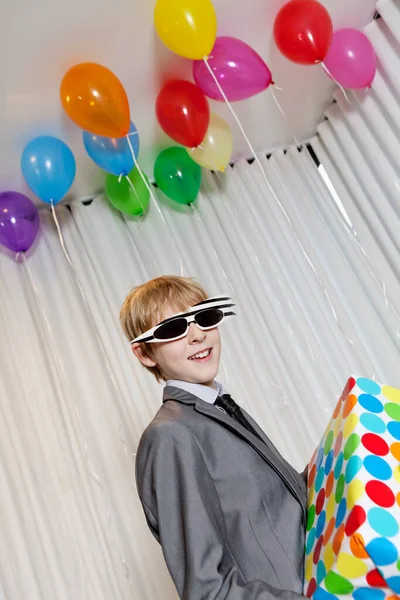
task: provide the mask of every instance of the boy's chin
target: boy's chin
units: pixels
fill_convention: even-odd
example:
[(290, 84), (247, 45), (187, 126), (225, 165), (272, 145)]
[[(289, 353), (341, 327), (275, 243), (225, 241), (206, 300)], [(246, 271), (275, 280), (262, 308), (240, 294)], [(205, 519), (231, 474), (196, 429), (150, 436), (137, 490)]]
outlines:
[(214, 380), (217, 375), (218, 371), (218, 370), (214, 368), (212, 369), (204, 369), (203, 372), (196, 374), (191, 373), (191, 381), (194, 383), (202, 385), (210, 385)]

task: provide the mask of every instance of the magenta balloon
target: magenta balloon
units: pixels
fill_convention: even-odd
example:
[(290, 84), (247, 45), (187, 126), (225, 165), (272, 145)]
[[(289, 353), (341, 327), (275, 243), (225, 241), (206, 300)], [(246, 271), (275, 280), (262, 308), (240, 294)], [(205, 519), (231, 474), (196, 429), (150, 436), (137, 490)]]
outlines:
[[(272, 76), (268, 67), (261, 57), (247, 44), (239, 39), (231, 37), (218, 37), (208, 59), (208, 63), (212, 69), (221, 87), (229, 101), (234, 102), (249, 98), (265, 90), (272, 83)], [(193, 62), (193, 74), (195, 82), (205, 95), (212, 99), (219, 101), (224, 100), (203, 60)]]
[(361, 31), (354, 29), (346, 28), (334, 32), (331, 46), (324, 60), (324, 64), (331, 78), (345, 88), (356, 89), (366, 88), (370, 86), (375, 76), (376, 70), (376, 55), (373, 47), (370, 41)]
[(39, 227), (39, 217), (37, 209), (31, 200), (22, 194), (12, 191), (9, 191), (0, 193), (0, 244), (7, 248), (13, 252), (26, 252), (34, 243)]

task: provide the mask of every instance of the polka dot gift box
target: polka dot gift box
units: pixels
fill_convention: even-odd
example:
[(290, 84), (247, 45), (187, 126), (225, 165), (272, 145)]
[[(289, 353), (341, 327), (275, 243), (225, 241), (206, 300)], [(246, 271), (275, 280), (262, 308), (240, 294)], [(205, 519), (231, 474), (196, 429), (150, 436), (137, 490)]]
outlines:
[(357, 600), (400, 600), (400, 390), (385, 386), (364, 378), (351, 377), (348, 382), (335, 410), (321, 442), (310, 462), (308, 474), (308, 512), (305, 563), (305, 595), (316, 600), (352, 599)]

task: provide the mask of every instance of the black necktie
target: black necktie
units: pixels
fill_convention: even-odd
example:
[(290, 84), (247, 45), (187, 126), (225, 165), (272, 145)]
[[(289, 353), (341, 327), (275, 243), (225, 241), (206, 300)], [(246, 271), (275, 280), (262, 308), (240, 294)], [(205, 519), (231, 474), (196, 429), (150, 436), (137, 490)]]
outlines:
[(225, 412), (238, 422), (245, 428), (254, 435), (262, 441), (263, 441), (259, 434), (255, 430), (244, 415), (241, 410), (239, 406), (232, 398), (229, 394), (224, 394), (217, 397), (216, 401), (214, 402), (215, 406), (219, 407), (225, 410)]

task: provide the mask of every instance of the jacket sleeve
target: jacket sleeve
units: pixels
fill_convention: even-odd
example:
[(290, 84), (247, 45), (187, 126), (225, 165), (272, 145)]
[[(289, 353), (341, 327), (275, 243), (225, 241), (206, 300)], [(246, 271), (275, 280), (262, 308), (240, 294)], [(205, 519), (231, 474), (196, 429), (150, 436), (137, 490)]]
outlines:
[(301, 474), (301, 475), (303, 478), (307, 486), (308, 482), (308, 465), (307, 465), (304, 470)]
[(213, 481), (209, 473), (199, 446), (189, 430), (181, 424), (173, 422), (163, 422), (157, 425), (154, 421), (142, 438), (137, 455), (137, 481), (139, 494), (150, 529), (162, 547), (167, 566), (182, 600), (297, 600), (304, 597), (295, 592), (279, 590), (262, 581), (245, 582), (228, 547), (224, 517), (219, 498)]

